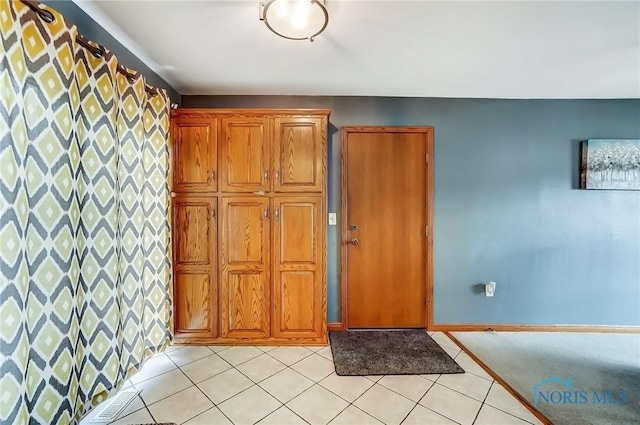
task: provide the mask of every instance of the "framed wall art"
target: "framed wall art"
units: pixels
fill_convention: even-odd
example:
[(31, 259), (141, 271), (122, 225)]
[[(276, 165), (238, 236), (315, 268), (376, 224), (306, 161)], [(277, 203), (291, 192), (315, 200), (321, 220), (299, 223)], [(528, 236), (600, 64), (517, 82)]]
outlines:
[(581, 177), (581, 189), (587, 189), (640, 190), (640, 140), (632, 139), (589, 139), (582, 142)]

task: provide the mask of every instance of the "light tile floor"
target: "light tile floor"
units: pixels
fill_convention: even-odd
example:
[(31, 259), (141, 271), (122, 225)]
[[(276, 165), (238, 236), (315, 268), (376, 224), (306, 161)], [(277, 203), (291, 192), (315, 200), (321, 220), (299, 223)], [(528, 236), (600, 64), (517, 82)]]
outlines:
[[(336, 376), (330, 347), (202, 346), (172, 346), (164, 353), (155, 356), (125, 385), (142, 391), (113, 424), (134, 424), (160, 422), (195, 425), (239, 424), (284, 425), (288, 424), (335, 425), (386, 424), (474, 424), (478, 425), (541, 424), (534, 416), (443, 333), (434, 333), (433, 338), (466, 370), (465, 374), (345, 377)], [(92, 425), (91, 419), (103, 408), (99, 406), (82, 421), (80, 425)]]

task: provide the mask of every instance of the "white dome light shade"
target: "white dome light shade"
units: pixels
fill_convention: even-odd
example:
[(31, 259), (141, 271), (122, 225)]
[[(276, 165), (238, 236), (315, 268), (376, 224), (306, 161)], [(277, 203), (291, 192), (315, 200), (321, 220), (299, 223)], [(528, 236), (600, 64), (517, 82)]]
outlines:
[(326, 27), (328, 23), (328, 14), (322, 0), (270, 0), (265, 3), (260, 3), (261, 9), (260, 18), (272, 32), (284, 38), (295, 40), (308, 40), (313, 41), (314, 37), (321, 33)]

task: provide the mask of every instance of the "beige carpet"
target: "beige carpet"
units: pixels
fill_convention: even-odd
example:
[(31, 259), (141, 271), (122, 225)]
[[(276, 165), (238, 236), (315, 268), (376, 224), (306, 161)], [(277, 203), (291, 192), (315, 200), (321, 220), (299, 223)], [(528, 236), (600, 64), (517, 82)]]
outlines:
[(454, 336), (493, 370), (556, 425), (599, 424), (640, 424), (640, 334), (511, 332), (453, 332)]

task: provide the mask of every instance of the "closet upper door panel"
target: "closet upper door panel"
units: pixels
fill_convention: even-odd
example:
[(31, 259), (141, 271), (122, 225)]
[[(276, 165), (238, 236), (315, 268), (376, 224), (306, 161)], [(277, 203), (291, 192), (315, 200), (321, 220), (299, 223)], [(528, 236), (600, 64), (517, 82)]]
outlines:
[(217, 153), (218, 119), (209, 117), (179, 117), (173, 119), (171, 131), (173, 152), (173, 166), (172, 170), (173, 180), (173, 192), (215, 192), (217, 188)]
[(270, 187), (271, 169), (269, 157), (269, 141), (268, 120), (264, 118), (245, 118), (222, 118), (220, 160), (220, 190), (224, 192), (244, 192), (269, 191)]
[(325, 156), (326, 146), (326, 133), (323, 123), (323, 117), (282, 117), (274, 119), (274, 142), (273, 146), (274, 178), (274, 191), (279, 192), (323, 192), (326, 165)]

